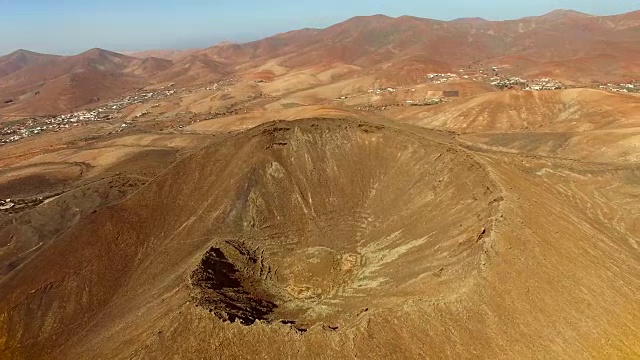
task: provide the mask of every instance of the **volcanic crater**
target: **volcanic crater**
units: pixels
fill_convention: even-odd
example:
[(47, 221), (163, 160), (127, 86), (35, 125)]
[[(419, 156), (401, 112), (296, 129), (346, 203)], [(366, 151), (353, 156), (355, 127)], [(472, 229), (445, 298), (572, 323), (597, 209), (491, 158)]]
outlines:
[[(502, 189), (472, 153), (448, 141), (446, 135), (390, 122), (331, 119), (306, 119), (287, 122), (273, 122), (219, 139), (188, 155), (117, 204), (95, 209), (28, 261), (50, 264), (45, 274), (37, 266), (9, 275), (0, 282), (0, 289), (17, 289), (0, 305), (5, 308), (3, 333), (7, 348), (15, 349), (49, 335), (48, 349), (32, 349), (34, 353), (64, 346), (56, 339), (81, 338), (94, 331), (98, 340), (115, 334), (135, 332), (138, 326), (166, 329), (178, 323), (186, 329), (200, 326), (203, 339), (211, 335), (203, 328), (226, 326), (233, 331), (242, 331), (248, 325), (277, 337), (290, 329), (309, 338), (321, 332), (356, 332), (366, 319), (400, 311), (419, 302), (450, 303), (465, 298), (493, 267), (493, 238), (498, 234)], [(107, 318), (110, 324), (127, 324), (101, 327)]]
[[(323, 119), (271, 123), (250, 131), (248, 137), (237, 138), (238, 152), (221, 167), (237, 175), (236, 187), (227, 194), (224, 207), (217, 212), (225, 230), (207, 230), (214, 240), (190, 276), (194, 302), (224, 320), (250, 325), (258, 320), (295, 325), (297, 329), (304, 330), (317, 324), (341, 324), (366, 309), (393, 307), (410, 298), (440, 299), (455, 296), (486, 264), (494, 215), (501, 200), (498, 189), (481, 166), (466, 152), (393, 126), (375, 123)], [(219, 237), (222, 233), (235, 235), (227, 238)]]

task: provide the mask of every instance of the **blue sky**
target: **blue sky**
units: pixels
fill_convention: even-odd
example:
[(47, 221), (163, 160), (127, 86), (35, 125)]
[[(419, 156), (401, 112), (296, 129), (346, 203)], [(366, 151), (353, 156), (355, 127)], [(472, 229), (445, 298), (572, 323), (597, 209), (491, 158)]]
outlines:
[(0, 55), (22, 48), (40, 52), (63, 54), (73, 54), (95, 47), (117, 50), (205, 47), (221, 41), (248, 41), (285, 31), (306, 27), (325, 27), (357, 15), (385, 14), (391, 16), (410, 15), (445, 20), (463, 17), (481, 17), (492, 20), (513, 19), (526, 16), (540, 15), (555, 9), (572, 9), (598, 15), (616, 14), (640, 9), (638, 0), (384, 0), (325, 0), (317, 1), (297, 0), (208, 0), (113, 0), (109, 1), (81, 0), (0, 0)]

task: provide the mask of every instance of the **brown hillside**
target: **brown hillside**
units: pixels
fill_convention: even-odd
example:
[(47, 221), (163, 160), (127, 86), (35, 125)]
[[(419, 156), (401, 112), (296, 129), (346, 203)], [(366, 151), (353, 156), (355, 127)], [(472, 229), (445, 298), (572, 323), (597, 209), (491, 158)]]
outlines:
[[(158, 55), (141, 59), (94, 48), (80, 55), (65, 57), (48, 56), (22, 51), (0, 58), (0, 113), (5, 114), (41, 114), (48, 112), (59, 112), (87, 104), (87, 100), (122, 95), (139, 84), (162, 83), (175, 83), (186, 86), (209, 83), (237, 75), (258, 80), (274, 80), (273, 76), (263, 72), (265, 66), (277, 67), (283, 71), (304, 71), (318, 67), (353, 66), (363, 71), (351, 73), (351, 77), (375, 74), (390, 85), (414, 84), (423, 80), (425, 74), (432, 72), (457, 72), (460, 68), (481, 64), (486, 67), (501, 66), (506, 74), (531, 78), (550, 77), (572, 84), (627, 81), (634, 80), (640, 70), (640, 48), (637, 40), (640, 23), (639, 12), (601, 17), (566, 11), (557, 11), (543, 16), (504, 21), (488, 21), (480, 19), (459, 19), (452, 21), (442, 21), (406, 16), (395, 18), (385, 16), (357, 17), (324, 29), (305, 29), (289, 32), (246, 44), (220, 44), (207, 49), (178, 52), (132, 54), (137, 56)], [(69, 97), (52, 102), (52, 93), (37, 100), (36, 93), (61, 86), (44, 86), (78, 71), (100, 72), (81, 92), (87, 95), (80, 99)], [(119, 90), (111, 86), (111, 79), (124, 79)], [(99, 94), (90, 92), (102, 87)]]
[(28, 66), (31, 66), (47, 62), (57, 58), (57, 56), (36, 53), (21, 49), (0, 58), (0, 78), (10, 75)]
[(460, 101), (428, 108), (393, 109), (386, 113), (391, 117), (426, 127), (466, 134), (463, 138), (474, 143), (480, 143), (501, 149), (599, 161), (640, 161), (640, 149), (637, 144), (640, 134), (640, 100), (637, 96), (586, 89), (572, 89), (546, 92), (514, 91), (483, 94)]
[[(180, 54), (128, 55), (95, 49), (73, 56), (52, 56), (20, 51), (0, 58), (0, 359), (519, 359), (640, 359), (640, 100), (637, 83), (619, 84), (638, 77), (640, 12), (602, 17), (560, 9), (546, 15), (499, 22), (475, 18), (440, 21), (412, 17), (360, 16), (324, 29), (303, 29), (244, 44), (228, 43)], [(503, 83), (547, 77), (563, 81), (568, 89), (532, 91), (495, 82), (497, 74)], [(69, 113), (80, 108), (96, 109), (88, 114), (30, 117), (35, 114)]]
[[(454, 68), (479, 60), (489, 61), (515, 56), (530, 60), (523, 73), (530, 74), (543, 73), (548, 63), (568, 64), (575, 58), (580, 58), (586, 65), (600, 70), (600, 78), (626, 78), (637, 74), (635, 60), (640, 53), (636, 37), (640, 19), (637, 12), (617, 16), (599, 17), (567, 11), (558, 11), (543, 16), (496, 22), (461, 19), (447, 22), (411, 17), (392, 18), (384, 16), (358, 17), (322, 30), (308, 30), (283, 34), (248, 44), (215, 46), (205, 51), (206, 55), (218, 60), (231, 61), (236, 58), (243, 61), (282, 58), (281, 65), (293, 68), (312, 65), (319, 62), (351, 64), (367, 68), (409, 57), (422, 56), (426, 64), (433, 62), (445, 63)], [(598, 61), (590, 65), (590, 60), (603, 55), (614, 57), (613, 62), (622, 66), (616, 69), (599, 67)], [(570, 80), (585, 80), (574, 73), (564, 75)], [(598, 79), (598, 74), (592, 70), (584, 77)], [(634, 66), (623, 66), (631, 60)]]
[(390, 110), (389, 114), (426, 127), (447, 130), (453, 130), (465, 133), (472, 132), (508, 132), (531, 131), (586, 131), (599, 129), (636, 127), (640, 125), (640, 102), (637, 96), (619, 94), (589, 89), (567, 89), (569, 90), (539, 92), (531, 91), (513, 91), (488, 93), (439, 106), (429, 107), (420, 107)]
[[(32, 251), (32, 256), (0, 280), (0, 354), (9, 358), (153, 358), (197, 358), (213, 352), (232, 358), (330, 357), (355, 358), (366, 352), (368, 358), (468, 357), (481, 352), (486, 358), (589, 357), (623, 358), (637, 355), (640, 319), (634, 305), (638, 289), (637, 228), (626, 214), (638, 212), (637, 204), (618, 202), (638, 185), (633, 168), (589, 165), (466, 150), (447, 137), (417, 127), (378, 122), (317, 119), (266, 124), (215, 143), (177, 163), (127, 199), (115, 205), (102, 204), (56, 240)], [(561, 177), (563, 186), (553, 184)]]
[(200, 84), (216, 81), (231, 73), (231, 70), (228, 65), (211, 59), (203, 54), (195, 54), (187, 57), (177, 62), (173, 65), (153, 78), (155, 82), (174, 82), (181, 85)]
[(157, 50), (135, 51), (121, 51), (122, 54), (134, 57), (141, 59), (149, 58), (150, 57), (164, 59), (174, 61), (180, 60), (185, 57), (199, 50), (200, 49), (186, 49), (184, 50)]
[(142, 60), (120, 54), (99, 49), (93, 49), (78, 55), (65, 57), (53, 56), (38, 57), (37, 61), (25, 62), (24, 66), (6, 76), (0, 78), (0, 99), (7, 98), (13, 99), (13, 103), (0, 105), (0, 114), (5, 113), (14, 117), (20, 115), (24, 116), (50, 114), (73, 111), (81, 106), (119, 96), (147, 83), (149, 77), (169, 68), (172, 63), (167, 60), (150, 58)]

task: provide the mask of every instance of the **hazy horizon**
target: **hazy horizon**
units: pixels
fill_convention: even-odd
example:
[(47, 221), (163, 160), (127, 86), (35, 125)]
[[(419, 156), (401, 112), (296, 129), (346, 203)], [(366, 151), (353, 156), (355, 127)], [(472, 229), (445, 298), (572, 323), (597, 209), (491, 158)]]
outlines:
[(306, 4), (282, 0), (258, 1), (254, 0), (239, 2), (223, 1), (213, 4), (198, 0), (182, 1), (180, 5), (169, 1), (156, 1), (144, 0), (131, 3), (121, 0), (112, 1), (108, 4), (82, 2), (75, 0), (60, 1), (52, 4), (45, 0), (34, 0), (11, 3), (6, 0), (0, 0), (3, 10), (0, 16), (0, 32), (12, 35), (0, 42), (0, 56), (22, 49), (38, 52), (63, 55), (77, 54), (96, 47), (116, 51), (139, 51), (159, 49), (182, 49), (207, 47), (223, 41), (242, 42), (252, 41), (279, 33), (302, 28), (324, 28), (356, 16), (382, 14), (395, 17), (405, 15), (442, 20), (471, 17), (480, 17), (489, 20), (505, 20), (542, 15), (556, 9), (569, 9), (599, 16), (619, 14), (638, 10), (636, 1), (624, 0), (613, 2), (566, 0), (527, 0), (516, 4), (504, 1), (488, 1), (480, 4), (472, 0), (449, 0), (445, 8), (434, 1), (421, 2), (412, 0), (373, 4), (358, 0), (347, 3), (331, 0), (325, 1), (321, 4)]

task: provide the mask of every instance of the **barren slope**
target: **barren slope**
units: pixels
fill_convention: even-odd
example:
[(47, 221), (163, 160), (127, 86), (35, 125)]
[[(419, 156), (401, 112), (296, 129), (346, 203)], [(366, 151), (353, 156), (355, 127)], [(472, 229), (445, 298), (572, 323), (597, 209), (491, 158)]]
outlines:
[(453, 131), (463, 134), (462, 138), (474, 143), (486, 144), (492, 147), (517, 151), (598, 161), (640, 161), (640, 148), (637, 143), (640, 138), (640, 96), (614, 93), (588, 89), (570, 89), (544, 92), (512, 91), (484, 94), (440, 106), (392, 109), (385, 113), (392, 118), (434, 129)]
[(217, 142), (176, 164), (124, 202), (97, 210), (0, 281), (0, 354), (20, 358), (198, 358), (210, 353), (229, 358), (283, 357), (380, 358), (513, 358), (632, 358), (640, 352), (640, 319), (636, 304), (640, 283), (638, 203), (631, 200), (640, 195), (637, 167), (594, 165), (463, 149), (447, 136), (416, 127), (382, 122), (319, 119), (265, 124)]
[[(82, 106), (116, 97), (148, 83), (151, 77), (170, 68), (173, 62), (164, 59), (148, 58), (143, 60), (100, 49), (93, 49), (78, 55), (64, 57), (38, 54), (26, 52), (19, 52), (0, 58), (0, 74), (5, 68), (7, 76), (0, 76), (0, 99), (12, 99), (11, 103), (0, 103), (0, 114), (4, 117), (23, 117), (71, 112)], [(13, 64), (20, 60), (20, 67)]]
[(583, 82), (596, 81), (628, 81), (638, 73), (640, 52), (637, 39), (640, 22), (640, 12), (601, 17), (566, 11), (558, 11), (542, 16), (503, 21), (490, 21), (471, 19), (461, 19), (448, 22), (407, 16), (393, 18), (381, 15), (353, 18), (325, 29), (293, 31), (250, 43), (218, 45), (202, 51), (197, 54), (218, 61), (233, 63), (234, 58), (245, 68), (250, 64), (259, 65), (269, 60), (276, 60), (286, 68), (297, 69), (320, 64), (342, 64), (355, 65), (368, 70), (395, 69), (395, 81), (415, 80), (429, 72), (453, 71), (474, 62), (513, 67), (513, 74), (524, 76), (550, 76), (567, 81)]
[(41, 54), (21, 49), (0, 58), (0, 78), (4, 77), (21, 70), (25, 67), (47, 62), (57, 58), (57, 56), (53, 55)]
[[(506, 72), (579, 81), (637, 75), (639, 12), (601, 18), (571, 11), (556, 11), (544, 16), (501, 22), (465, 18), (447, 22), (409, 17), (359, 17), (325, 29), (302, 29), (247, 44), (225, 44), (170, 57), (140, 59), (96, 49), (74, 57), (57, 57), (21, 51), (0, 59), (0, 101), (6, 88), (18, 101), (0, 105), (0, 119), (11, 111), (65, 112), (151, 83), (156, 89), (175, 81), (167, 96), (143, 100), (114, 112), (113, 117), (30, 136), (0, 146), (0, 359), (256, 359), (397, 359), (640, 359), (640, 96), (587, 89), (551, 91), (499, 91), (486, 81), (461, 78), (438, 84), (424, 81), (424, 73), (455, 71), (470, 61), (483, 60), (473, 66), (505, 65)], [(461, 96), (433, 106), (411, 106), (442, 95), (444, 90), (459, 90)]]
[[(362, 309), (397, 308), (406, 296), (455, 297), (477, 274), (483, 261), (483, 240), (492, 230), (492, 215), (497, 209), (495, 185), (471, 158), (464, 154), (405, 132), (373, 124), (326, 120), (269, 124), (243, 134), (221, 146), (214, 146), (184, 161), (122, 205), (97, 212), (25, 264), (26, 268), (2, 281), (2, 288), (12, 294), (4, 299), (4, 306), (26, 305), (22, 310), (13, 309), (2, 325), (8, 352), (28, 351), (20, 346), (37, 337), (44, 348), (33, 349), (32, 355), (65, 345), (56, 341), (79, 333), (67, 325), (76, 322), (106, 321), (102, 336), (108, 336), (111, 328), (130, 315), (128, 308), (135, 303), (151, 301), (159, 286), (166, 296), (177, 291), (178, 300), (191, 302), (189, 310), (210, 316), (211, 323), (237, 319), (246, 325), (262, 319), (277, 329), (290, 327), (279, 322), (284, 319), (302, 331), (315, 326), (316, 332), (324, 326), (355, 327)], [(43, 289), (38, 317), (50, 325), (31, 317), (29, 289), (50, 282), (56, 283), (54, 293)], [(28, 267), (51, 262), (51, 271), (31, 273)], [(474, 182), (460, 181), (463, 170), (476, 173)], [(90, 292), (81, 296), (78, 286)]]
[[(557, 11), (543, 16), (504, 21), (490, 21), (474, 19), (443, 21), (406, 16), (395, 18), (384, 16), (356, 17), (324, 29), (302, 29), (243, 44), (221, 44), (202, 50), (142, 53), (137, 56), (160, 55), (141, 59), (95, 48), (79, 55), (66, 57), (37, 54), (22, 50), (0, 58), (0, 115), (17, 117), (69, 111), (85, 105), (121, 95), (143, 85), (175, 83), (184, 86), (202, 85), (233, 77), (248, 79), (274, 81), (282, 85), (274, 94), (307, 88), (332, 81), (375, 77), (382, 86), (397, 86), (422, 83), (426, 74), (455, 72), (464, 67), (471, 71), (487, 70), (500, 65), (502, 74), (516, 75), (531, 78), (549, 77), (573, 84), (588, 84), (592, 82), (627, 82), (633, 80), (640, 71), (640, 48), (637, 40), (640, 29), (640, 12), (600, 17), (568, 11)], [(78, 80), (77, 72), (83, 74)]]

